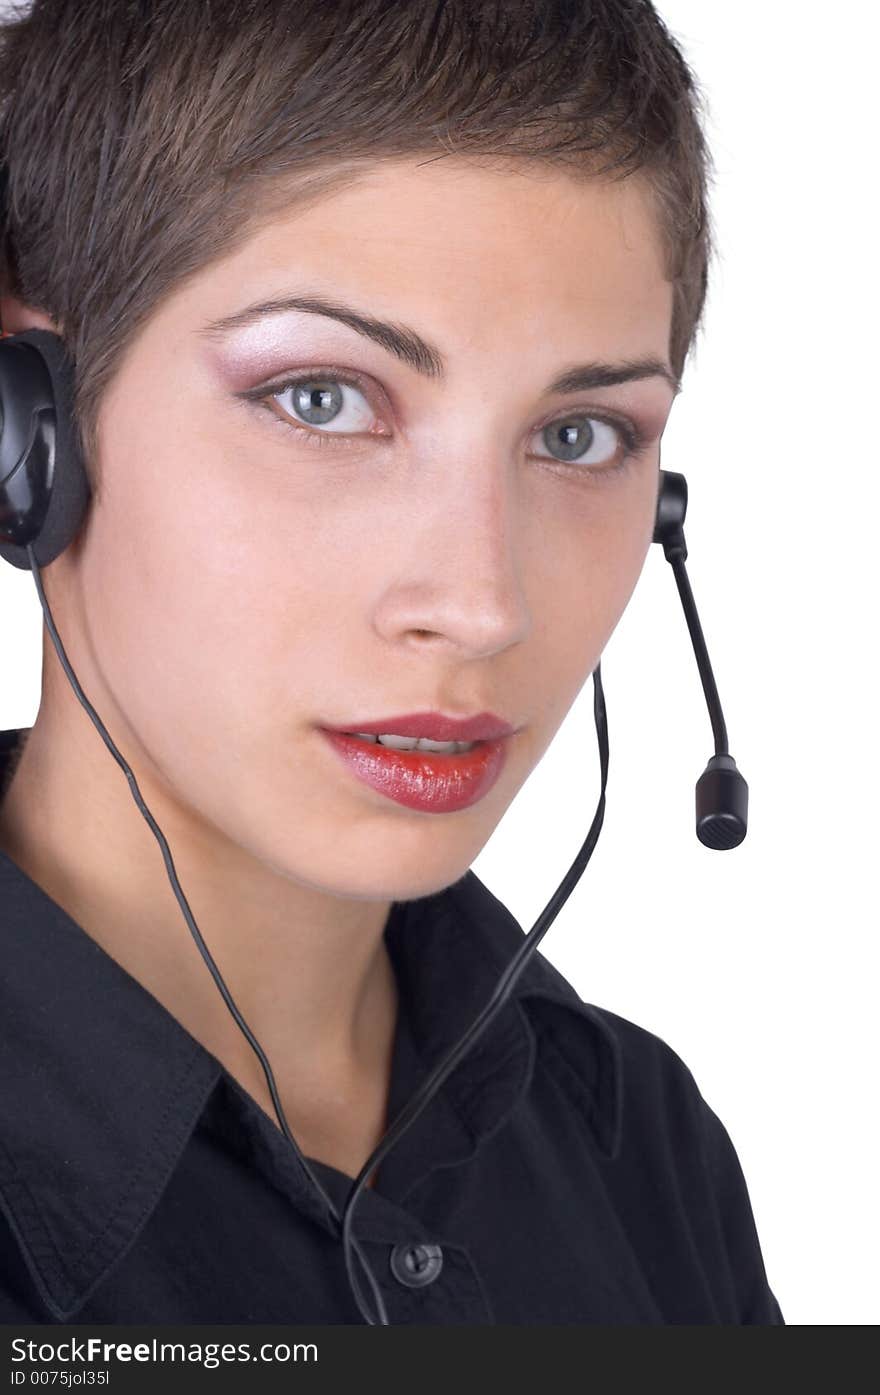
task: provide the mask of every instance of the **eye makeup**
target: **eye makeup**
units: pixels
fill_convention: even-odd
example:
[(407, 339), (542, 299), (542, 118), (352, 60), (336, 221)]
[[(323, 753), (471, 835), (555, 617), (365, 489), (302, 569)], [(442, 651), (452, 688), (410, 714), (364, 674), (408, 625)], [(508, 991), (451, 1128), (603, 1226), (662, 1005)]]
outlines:
[[(338, 450), (360, 449), (376, 438), (392, 439), (389, 431), (335, 431), (298, 421), (286, 407), (284, 418), (274, 410), (269, 401), (292, 389), (309, 383), (324, 381), (356, 388), (375, 412), (374, 395), (375, 385), (361, 374), (329, 365), (319, 364), (239, 392), (236, 396), (265, 410), (284, 431), (310, 448)], [(581, 464), (578, 460), (555, 460), (552, 455), (538, 457), (570, 471), (597, 475), (618, 474), (628, 467), (634, 457), (640, 456), (653, 438), (637, 422), (605, 409), (597, 409), (585, 404), (557, 410), (530, 429), (529, 439), (549, 426), (577, 419), (600, 422), (614, 430), (624, 449), (624, 456), (614, 465)]]

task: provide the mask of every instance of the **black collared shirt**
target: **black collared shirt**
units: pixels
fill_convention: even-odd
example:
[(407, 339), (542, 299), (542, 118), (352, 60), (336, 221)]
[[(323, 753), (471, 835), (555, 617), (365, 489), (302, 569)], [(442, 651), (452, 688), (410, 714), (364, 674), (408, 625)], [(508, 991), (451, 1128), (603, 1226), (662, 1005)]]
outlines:
[[(784, 1324), (768, 1282), (741, 1166), (725, 1128), (702, 1097), (688, 1067), (661, 1038), (608, 1010), (588, 1004), (538, 950), (500, 1013), (360, 1192), (352, 1223), (382, 1290), (390, 1324)], [(195, 1038), (7, 856), (0, 852), (0, 1323), (363, 1323), (348, 1283), (338, 1229), (277, 1124)], [(440, 893), (393, 905), (384, 934), (400, 991), (388, 1117), (392, 1121), (437, 1061), (477, 1015), (524, 936), (520, 925), (471, 870)], [(308, 1160), (341, 1211), (353, 1179), (331, 1165)], [(0, 799), (20, 734), (0, 731)]]

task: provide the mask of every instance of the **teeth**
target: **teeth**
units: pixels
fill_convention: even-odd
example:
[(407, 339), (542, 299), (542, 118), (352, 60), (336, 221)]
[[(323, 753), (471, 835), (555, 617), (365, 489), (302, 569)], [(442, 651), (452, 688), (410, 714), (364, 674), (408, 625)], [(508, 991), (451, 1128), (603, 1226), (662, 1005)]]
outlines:
[(376, 736), (371, 734), (355, 732), (353, 735), (361, 739), (395, 749), (402, 750), (412, 750), (417, 749), (435, 752), (452, 754), (470, 750), (477, 743), (471, 742), (437, 741), (427, 738), (417, 738), (386, 734)]
[(473, 744), (469, 742), (444, 741), (435, 741), (428, 738), (419, 738), (417, 744), (417, 749), (442, 753), (456, 753), (463, 751), (470, 750)]

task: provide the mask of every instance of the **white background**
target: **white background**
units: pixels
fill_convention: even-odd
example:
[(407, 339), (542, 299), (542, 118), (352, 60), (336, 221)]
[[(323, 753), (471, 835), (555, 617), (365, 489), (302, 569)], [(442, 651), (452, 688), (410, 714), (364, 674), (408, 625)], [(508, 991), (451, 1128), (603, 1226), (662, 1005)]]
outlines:
[[(658, 545), (651, 548), (635, 593), (602, 657), (611, 750), (605, 822), (593, 859), (540, 947), (588, 1001), (605, 1006), (663, 1037), (689, 1065), (704, 1096), (728, 1128), (745, 1172), (770, 1283), (788, 1324), (875, 1324), (880, 1320), (877, 1098), (877, 670), (875, 557), (877, 506), (877, 181), (873, 10), (862, 2), (662, 0), (658, 7), (705, 90), (717, 174), (712, 199), (719, 247), (705, 323), (663, 440), (662, 465), (688, 477), (687, 566), (726, 718), (731, 751), (750, 786), (749, 832), (737, 850), (709, 851), (694, 836), (694, 786), (713, 750), (709, 720), (674, 576)], [(473, 867), (529, 930), (586, 838), (600, 789), (590, 678), (553, 743)], [(39, 702), (41, 613), (30, 574), (0, 564), (0, 729), (32, 724)]]

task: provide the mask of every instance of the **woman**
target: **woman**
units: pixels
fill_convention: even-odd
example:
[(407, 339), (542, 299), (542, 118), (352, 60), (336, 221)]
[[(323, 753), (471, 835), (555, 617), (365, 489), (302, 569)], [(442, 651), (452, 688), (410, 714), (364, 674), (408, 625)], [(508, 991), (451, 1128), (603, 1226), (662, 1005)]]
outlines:
[[(540, 759), (601, 654), (634, 588), (654, 531), (660, 441), (702, 310), (709, 253), (705, 152), (692, 75), (650, 4), (409, 4), (165, 3), (77, 7), (40, 0), (2, 32), (0, 149), (10, 171), (1, 321), (6, 334), (54, 333), (75, 367), (75, 413), (92, 497), (83, 529), (45, 572), (45, 593), (77, 678), (136, 774), (214, 960), (267, 1055), (297, 1147), (337, 1204), (413, 1091), (486, 1002), (523, 932), (468, 868)], [(35, 726), (5, 734), (0, 870), (5, 944), (1, 1318), (64, 1322), (361, 1322), (332, 1219), (283, 1132), (258, 1058), (206, 971), (137, 809), (49, 646)], [(655, 1035), (581, 999), (539, 954), (502, 1012), (369, 1181), (354, 1226), (390, 1323), (779, 1323), (735, 1150), (683, 1062)]]

